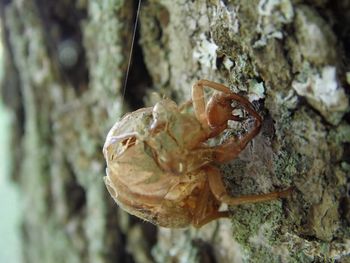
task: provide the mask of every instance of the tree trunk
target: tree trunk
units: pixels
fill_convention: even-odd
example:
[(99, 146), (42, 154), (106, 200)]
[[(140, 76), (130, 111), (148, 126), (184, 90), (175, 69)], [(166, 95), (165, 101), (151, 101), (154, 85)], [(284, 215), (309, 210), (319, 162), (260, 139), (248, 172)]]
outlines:
[[(348, 99), (350, 79), (350, 1), (285, 0), (219, 1), (151, 0), (142, 2), (139, 23), (134, 44), (132, 64), (127, 78), (127, 68), (138, 2), (118, 0), (56, 1), (30, 0), (1, 0), (1, 14), (6, 55), (6, 73), (2, 87), (2, 99), (17, 117), (13, 126), (12, 155), (15, 163), (12, 174), (21, 189), (23, 209), (22, 239), (24, 258), (27, 262), (286, 262), (347, 262), (346, 255), (350, 253), (350, 184), (350, 120)], [(108, 130), (125, 112), (153, 104), (163, 95), (180, 102), (190, 98), (191, 84), (200, 79), (207, 79), (225, 84), (233, 91), (247, 96), (264, 118), (262, 131), (237, 159), (220, 167), (227, 188), (232, 195), (255, 194), (293, 187), (293, 193), (289, 199), (228, 208), (232, 213), (230, 220), (223, 219), (198, 229), (171, 230), (157, 227), (134, 218), (117, 208), (103, 184), (105, 165), (101, 151)], [(217, 140), (222, 141), (231, 136), (228, 131)]]

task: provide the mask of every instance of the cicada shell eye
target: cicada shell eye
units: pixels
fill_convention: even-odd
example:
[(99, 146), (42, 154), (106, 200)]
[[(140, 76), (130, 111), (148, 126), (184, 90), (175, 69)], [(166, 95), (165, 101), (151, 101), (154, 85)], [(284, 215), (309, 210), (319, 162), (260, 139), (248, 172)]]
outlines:
[(134, 137), (131, 137), (122, 141), (121, 140), (121, 145), (124, 149), (125, 147), (125, 150), (133, 146), (134, 144), (135, 146), (136, 141), (136, 137), (132, 136)]
[(108, 138), (107, 138), (103, 151), (105, 159), (108, 161), (112, 161), (116, 158), (122, 154), (129, 148), (136, 144), (136, 138), (135, 136), (123, 137), (112, 136)]

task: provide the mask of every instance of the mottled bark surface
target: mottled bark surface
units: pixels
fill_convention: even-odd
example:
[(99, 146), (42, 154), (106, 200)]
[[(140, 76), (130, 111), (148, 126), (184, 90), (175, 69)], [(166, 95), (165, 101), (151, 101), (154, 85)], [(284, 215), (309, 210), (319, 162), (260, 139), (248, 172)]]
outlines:
[[(143, 2), (135, 44), (133, 61), (124, 97), (123, 90), (137, 2), (117, 0), (57, 1), (1, 1), (1, 15), (6, 51), (6, 75), (2, 87), (2, 99), (17, 117), (13, 127), (13, 157), (17, 165), (13, 168), (13, 177), (21, 188), (23, 208), (23, 243), (24, 257), (27, 262), (321, 262), (347, 262), (350, 251), (350, 200), (349, 196), (350, 166), (349, 86), (350, 80), (350, 1), (244, 0), (219, 1), (151, 0)], [(227, 187), (232, 195), (267, 192), (294, 186), (293, 195), (287, 200), (228, 208), (233, 212), (230, 220), (222, 220), (207, 225), (199, 230), (191, 229), (177, 230), (159, 229), (129, 216), (117, 208), (104, 187), (102, 179), (105, 166), (101, 151), (107, 131), (124, 112), (154, 103), (158, 98), (154, 91), (180, 102), (190, 98), (191, 85), (198, 79), (208, 79), (226, 84), (234, 91), (247, 96), (264, 118), (262, 131), (240, 156), (228, 164), (220, 167)], [(230, 131), (218, 138), (218, 143), (232, 135)]]

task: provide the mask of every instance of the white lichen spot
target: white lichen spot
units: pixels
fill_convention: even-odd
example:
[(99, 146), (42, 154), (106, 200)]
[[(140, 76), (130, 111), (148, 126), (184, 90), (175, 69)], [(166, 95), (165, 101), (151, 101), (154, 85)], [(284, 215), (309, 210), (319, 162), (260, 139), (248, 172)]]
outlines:
[(292, 19), (294, 14), (292, 5), (290, 1), (288, 0), (260, 0), (259, 4), (258, 5), (258, 13), (263, 16), (269, 16), (273, 15), (278, 11), (280, 12), (280, 16), (278, 19), (283, 22), (291, 22)]
[(250, 102), (257, 100), (259, 100), (265, 98), (265, 93), (264, 95), (265, 89), (263, 82), (258, 82), (255, 80), (251, 80), (249, 84), (250, 85), (248, 89), (248, 98)]
[(234, 64), (233, 61), (229, 59), (229, 58), (225, 56), (224, 61), (223, 59), (223, 64), (228, 71), (232, 71), (231, 70)]
[(323, 115), (328, 122), (335, 125), (339, 123), (343, 115), (349, 106), (347, 97), (345, 93), (343, 88), (339, 86), (336, 75), (336, 71), (335, 67), (331, 66), (327, 66), (322, 69), (321, 75), (317, 74), (309, 75), (306, 82), (301, 82), (296, 80), (292, 82), (292, 86), (298, 95), (305, 97), (309, 103)]
[(217, 55), (216, 50), (217, 52), (218, 47), (213, 41), (212, 39), (207, 39), (204, 33), (202, 33), (199, 37), (199, 42), (198, 40), (197, 45), (194, 49), (193, 54), (193, 58), (198, 61), (201, 65), (203, 67), (208, 69), (212, 69), (216, 70), (217, 69), (216, 64)]
[[(242, 118), (244, 117), (244, 114), (242, 109), (235, 109), (232, 111), (232, 115)], [(236, 121), (232, 121), (232, 125), (233, 123), (237, 124), (237, 123)], [(228, 122), (231, 123), (230, 119)]]
[(282, 105), (288, 109), (296, 109), (298, 102), (298, 97), (296, 94), (295, 90), (292, 89), (287, 92), (288, 93), (282, 92), (277, 92), (275, 97), (276, 103), (276, 105)]
[(257, 48), (266, 45), (268, 39), (274, 38), (281, 39), (283, 38), (283, 34), (282, 29), (284, 25), (292, 22), (294, 15), (293, 7), (290, 0), (260, 0), (258, 7), (258, 11), (259, 17), (257, 26), (256, 31), (261, 35), (260, 39), (255, 42), (253, 47)]

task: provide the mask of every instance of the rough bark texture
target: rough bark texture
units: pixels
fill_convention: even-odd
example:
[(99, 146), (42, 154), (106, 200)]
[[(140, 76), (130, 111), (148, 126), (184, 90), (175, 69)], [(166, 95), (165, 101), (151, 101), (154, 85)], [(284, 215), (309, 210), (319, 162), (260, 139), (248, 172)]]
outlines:
[[(219, 1), (151, 0), (143, 2), (134, 51), (134, 57), (124, 97), (123, 88), (137, 2), (124, 0), (49, 1), (37, 0), (2, 0), (0, 9), (5, 43), (7, 49), (6, 74), (2, 87), (2, 98), (18, 117), (13, 125), (12, 155), (17, 165), (13, 169), (13, 177), (21, 188), (23, 205), (23, 251), (26, 262), (321, 262), (347, 262), (350, 251), (350, 200), (349, 196), (350, 166), (350, 121), (348, 100), (350, 77), (350, 1), (304, 0), (225, 0)], [(180, 102), (190, 97), (191, 86), (197, 79), (208, 79), (226, 84), (234, 91), (247, 95), (265, 119), (262, 131), (239, 157), (221, 168), (227, 187), (232, 195), (267, 192), (293, 186), (293, 195), (287, 200), (229, 208), (232, 212), (232, 219), (209, 224), (201, 229), (170, 230), (157, 228), (131, 217), (117, 209), (103, 185), (104, 163), (101, 150), (107, 131), (125, 111), (152, 104), (157, 98), (154, 91)], [(223, 141), (231, 134), (227, 132), (217, 141)]]

